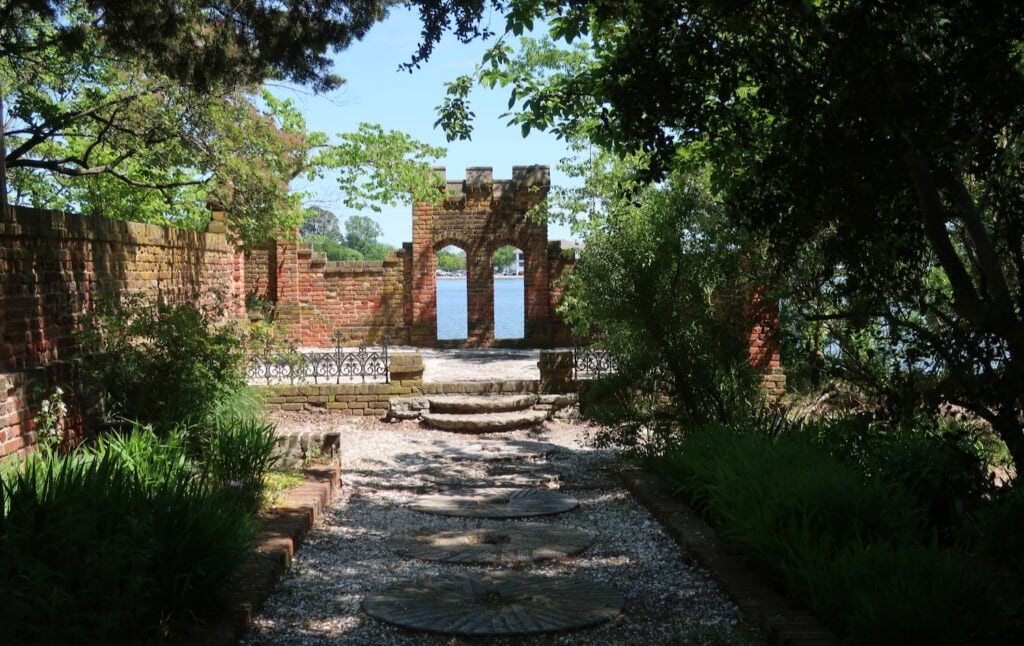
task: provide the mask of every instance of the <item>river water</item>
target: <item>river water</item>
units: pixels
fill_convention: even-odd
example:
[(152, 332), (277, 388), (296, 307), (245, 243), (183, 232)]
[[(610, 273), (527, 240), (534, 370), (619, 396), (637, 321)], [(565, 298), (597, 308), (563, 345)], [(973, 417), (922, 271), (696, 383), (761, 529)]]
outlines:
[[(465, 279), (437, 280), (437, 331), (439, 339), (465, 339), (467, 335), (467, 292)], [(494, 279), (495, 338), (522, 338), (524, 334), (524, 280), (520, 278)]]

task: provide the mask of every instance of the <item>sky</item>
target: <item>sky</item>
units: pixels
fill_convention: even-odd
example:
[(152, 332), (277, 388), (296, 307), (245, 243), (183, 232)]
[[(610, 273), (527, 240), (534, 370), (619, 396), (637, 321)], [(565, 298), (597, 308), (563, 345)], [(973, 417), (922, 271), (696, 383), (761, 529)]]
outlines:
[[(306, 119), (309, 131), (322, 131), (331, 136), (355, 130), (360, 122), (380, 124), (385, 130), (400, 130), (425, 143), (448, 148), (447, 156), (433, 164), (446, 167), (448, 180), (463, 179), (467, 166), (492, 166), (494, 179), (510, 179), (513, 165), (544, 164), (551, 166), (553, 184), (564, 184), (567, 178), (556, 170), (557, 163), (568, 154), (565, 143), (546, 133), (534, 132), (524, 139), (518, 127), (508, 127), (500, 115), (507, 110), (508, 93), (480, 88), (472, 94), (475, 130), (471, 141), (447, 142), (443, 132), (432, 125), (437, 118), (435, 107), (444, 101), (444, 83), (461, 74), (472, 72), (485, 48), (479, 42), (466, 45), (449, 36), (436, 47), (430, 60), (412, 73), (398, 70), (399, 65), (409, 60), (419, 41), (421, 26), (417, 15), (400, 8), (372, 29), (365, 38), (334, 57), (334, 71), (347, 80), (338, 91), (316, 96), (306, 89), (293, 90), (278, 85), (270, 88), (276, 96), (293, 100)], [(360, 213), (374, 218), (383, 230), (382, 241), (396, 247), (412, 239), (411, 204), (375, 212), (367, 211)], [(337, 213), (342, 228), (345, 218), (356, 213), (342, 205), (336, 179), (330, 176), (316, 182), (293, 181), (293, 188), (312, 192), (310, 203)], [(570, 239), (571, 235), (566, 225), (550, 224), (549, 239)], [(504, 19), (494, 16), (495, 30), (499, 32)]]

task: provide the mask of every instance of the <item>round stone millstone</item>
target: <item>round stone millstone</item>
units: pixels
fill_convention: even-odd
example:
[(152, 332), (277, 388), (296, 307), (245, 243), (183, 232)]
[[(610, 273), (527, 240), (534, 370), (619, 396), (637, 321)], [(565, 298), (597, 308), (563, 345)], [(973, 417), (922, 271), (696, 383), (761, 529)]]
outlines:
[(547, 490), (510, 488), (480, 488), (456, 490), (417, 497), (407, 506), (411, 509), (427, 513), (450, 516), (492, 518), (520, 518), (561, 513), (576, 508), (579, 503), (575, 498), (558, 492)]
[(563, 558), (582, 552), (592, 543), (593, 537), (588, 533), (576, 528), (555, 526), (541, 523), (516, 523), (497, 528), (482, 528), (441, 531), (424, 531), (396, 536), (388, 540), (388, 547), (401, 557), (455, 563), (490, 564), (520, 564), (543, 560)]
[(366, 597), (363, 602), (363, 609), (374, 617), (405, 628), (437, 633), (476, 636), (520, 635), (582, 628), (599, 624), (617, 615), (623, 606), (623, 598), (618, 592), (605, 585), (564, 577), (549, 577), (508, 571), (475, 577), (462, 576), (421, 580), (392, 587)]
[(559, 451), (560, 447), (552, 443), (525, 441), (486, 441), (440, 451), (438, 456), (454, 460), (473, 460), (492, 461), (524, 459), (541, 457)]

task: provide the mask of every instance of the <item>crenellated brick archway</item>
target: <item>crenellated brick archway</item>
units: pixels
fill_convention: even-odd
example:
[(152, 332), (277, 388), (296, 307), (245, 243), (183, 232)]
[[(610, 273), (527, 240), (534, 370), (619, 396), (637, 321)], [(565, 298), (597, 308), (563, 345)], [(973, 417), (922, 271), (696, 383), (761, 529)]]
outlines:
[[(525, 344), (544, 347), (565, 336), (560, 322), (554, 313), (553, 295), (548, 285), (564, 270), (558, 254), (551, 251), (547, 237), (547, 225), (526, 219), (527, 211), (545, 199), (550, 187), (550, 174), (547, 165), (514, 166), (511, 180), (494, 180), (492, 167), (467, 167), (465, 180), (445, 181), (446, 197), (435, 204), (416, 204), (413, 208), (413, 241), (411, 247), (411, 343), (427, 347), (437, 344), (436, 251), (450, 244), (457, 245), (467, 253), (467, 311), (468, 321), (466, 345), (480, 347), (494, 345), (493, 252), (505, 244), (519, 248), (525, 255), (524, 297)], [(437, 171), (444, 177), (445, 168)]]

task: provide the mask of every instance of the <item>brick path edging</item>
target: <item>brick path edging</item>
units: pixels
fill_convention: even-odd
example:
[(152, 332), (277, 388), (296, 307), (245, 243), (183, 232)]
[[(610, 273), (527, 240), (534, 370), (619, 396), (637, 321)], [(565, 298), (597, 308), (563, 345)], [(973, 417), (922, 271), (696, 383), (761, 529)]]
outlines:
[(288, 491), (282, 502), (260, 514), (262, 523), (253, 552), (224, 585), (222, 596), (226, 608), (222, 620), (208, 625), (201, 638), (189, 642), (209, 646), (235, 645), (253, 621), (254, 617), (270, 594), (278, 579), (289, 566), (296, 551), (340, 487), (340, 473), (337, 465), (304, 469), (307, 482)]
[(631, 471), (620, 475), (626, 488), (653, 514), (682, 549), (708, 570), (723, 591), (734, 600), (746, 621), (761, 628), (771, 644), (790, 646), (829, 646), (841, 644), (840, 640), (822, 624), (819, 618), (811, 612), (797, 607), (774, 589), (765, 577), (747, 567), (736, 555), (732, 554), (710, 526), (689, 507), (675, 499), (667, 486), (651, 473)]

